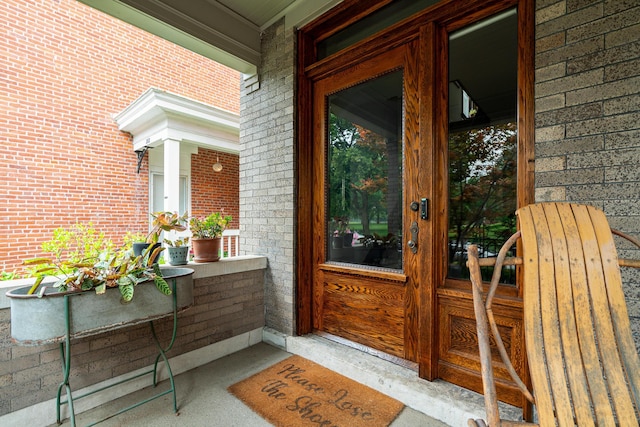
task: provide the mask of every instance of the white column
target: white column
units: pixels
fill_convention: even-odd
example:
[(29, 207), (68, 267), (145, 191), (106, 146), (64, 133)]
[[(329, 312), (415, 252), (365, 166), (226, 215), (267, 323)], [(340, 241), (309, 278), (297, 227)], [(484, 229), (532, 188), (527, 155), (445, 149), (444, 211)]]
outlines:
[(172, 139), (167, 139), (163, 141), (164, 143), (164, 210), (170, 212), (179, 212), (180, 171), (180, 142)]

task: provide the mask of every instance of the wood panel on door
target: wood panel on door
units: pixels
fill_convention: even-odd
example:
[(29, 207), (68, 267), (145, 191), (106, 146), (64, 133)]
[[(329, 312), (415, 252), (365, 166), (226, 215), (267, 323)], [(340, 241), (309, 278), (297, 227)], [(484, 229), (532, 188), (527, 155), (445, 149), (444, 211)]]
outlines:
[[(438, 314), (440, 328), (439, 353), (439, 375), (454, 383), (464, 383), (465, 387), (482, 391), (482, 385), (476, 328), (472, 301), (468, 299), (466, 293), (450, 292), (443, 293), (439, 295)], [(508, 306), (503, 306), (496, 305), (494, 314), (506, 349), (516, 370), (521, 373), (525, 372), (522, 314), (521, 302), (512, 300)], [(496, 380), (496, 386), (502, 400), (516, 406), (522, 405), (522, 395), (513, 382), (500, 357), (495, 346), (492, 341), (492, 357), (494, 361), (494, 373)]]

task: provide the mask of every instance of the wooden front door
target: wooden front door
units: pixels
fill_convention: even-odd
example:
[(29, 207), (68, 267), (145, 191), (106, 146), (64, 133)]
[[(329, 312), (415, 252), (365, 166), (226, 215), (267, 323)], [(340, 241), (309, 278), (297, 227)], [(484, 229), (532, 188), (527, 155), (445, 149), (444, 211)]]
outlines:
[(314, 86), (314, 156), (313, 251), (313, 326), (316, 331), (356, 343), (399, 360), (416, 363), (420, 352), (420, 310), (424, 305), (419, 287), (422, 273), (431, 264), (424, 259), (428, 251), (418, 250), (428, 246), (430, 230), (428, 218), (420, 219), (420, 207), (412, 211), (407, 200), (430, 199), (426, 191), (419, 196), (420, 180), (429, 182), (428, 174), (418, 174), (420, 155), (420, 143), (417, 132), (419, 103), (415, 96), (407, 95), (417, 87), (417, 43), (409, 43), (317, 82)]
[[(299, 88), (299, 138), (300, 184), (299, 200), (298, 333), (314, 332), (415, 369), (423, 379), (440, 378), (481, 392), (481, 385), (470, 284), (466, 267), (466, 245), (479, 243), (487, 257), (495, 253), (498, 242), (515, 229), (514, 209), (531, 201), (532, 169), (532, 100), (530, 41), (532, 2), (522, 0), (509, 3), (488, 1), (490, 8), (452, 17), (442, 8), (422, 15), (345, 52), (301, 68)], [(516, 271), (507, 271), (510, 278), (498, 291), (496, 312), (515, 366), (523, 374), (526, 369), (521, 328), (521, 290)], [(500, 398), (518, 406), (523, 402), (502, 366), (497, 365)], [(299, 39), (300, 51), (316, 42), (303, 36)]]

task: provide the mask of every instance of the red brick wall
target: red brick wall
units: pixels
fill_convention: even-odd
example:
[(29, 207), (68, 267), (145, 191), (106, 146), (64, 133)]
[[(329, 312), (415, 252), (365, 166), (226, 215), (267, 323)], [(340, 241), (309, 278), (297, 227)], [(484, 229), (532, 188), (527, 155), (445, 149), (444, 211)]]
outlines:
[[(202, 217), (206, 216), (213, 212), (221, 211), (226, 215), (232, 215), (232, 221), (227, 228), (235, 229), (239, 228), (239, 159), (237, 155), (199, 148), (198, 154), (192, 155), (191, 174), (192, 210), (190, 214)], [(214, 172), (212, 166), (218, 159), (224, 168), (219, 172)]]
[[(140, 174), (136, 174), (136, 158), (130, 137), (119, 131), (113, 117), (148, 89), (154, 87), (239, 113), (239, 73), (106, 15), (74, 0), (3, 0), (0, 4), (0, 166), (0, 217), (0, 271), (15, 271), (22, 259), (39, 255), (40, 242), (50, 239), (53, 228), (89, 221), (117, 241), (128, 231), (145, 231), (148, 217), (148, 170), (145, 158)], [(237, 202), (225, 193), (224, 202), (230, 201), (229, 210), (237, 209)], [(208, 210), (208, 200), (201, 203), (195, 194), (194, 205)], [(198, 176), (199, 188), (207, 188), (206, 178)], [(198, 190), (204, 197), (212, 198), (212, 192)]]

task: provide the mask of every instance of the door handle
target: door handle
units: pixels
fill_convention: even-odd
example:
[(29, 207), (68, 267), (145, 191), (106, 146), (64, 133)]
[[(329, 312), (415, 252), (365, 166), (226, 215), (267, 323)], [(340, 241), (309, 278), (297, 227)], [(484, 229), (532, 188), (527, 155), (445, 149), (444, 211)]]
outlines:
[(420, 212), (420, 219), (424, 220), (428, 220), (429, 202), (427, 198), (422, 198), (421, 197), (420, 202), (414, 201), (412, 201), (410, 205), (410, 209), (415, 212), (421, 211)]
[(420, 217), (423, 221), (428, 219), (428, 199), (424, 198), (422, 198), (420, 204)]
[(418, 249), (417, 245), (418, 237), (418, 231), (419, 231), (417, 222), (413, 221), (410, 227), (411, 237), (411, 238), (407, 243), (407, 245), (414, 254), (416, 254)]

